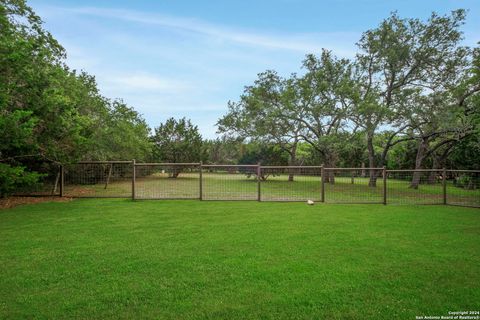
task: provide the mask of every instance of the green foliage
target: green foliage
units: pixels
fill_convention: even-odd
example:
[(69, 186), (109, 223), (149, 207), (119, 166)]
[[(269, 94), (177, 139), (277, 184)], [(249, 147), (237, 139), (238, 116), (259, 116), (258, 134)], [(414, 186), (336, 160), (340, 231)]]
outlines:
[(321, 156), (322, 162), (334, 164), (337, 159), (337, 153), (333, 145), (339, 143), (338, 135), (343, 132), (348, 113), (348, 104), (352, 95), (351, 66), (349, 60), (336, 58), (330, 51), (324, 50), (320, 56), (308, 55), (303, 63), (303, 67), (306, 71), (304, 75), (300, 77), (295, 74), (285, 80), (274, 71), (268, 71), (259, 74), (257, 79), (252, 86), (247, 86), (243, 94), (238, 102), (229, 102), (229, 109), (227, 114), (218, 121), (219, 132), (229, 134), (235, 134), (243, 138), (277, 146), (289, 154), (289, 164), (293, 165), (298, 164), (297, 153), (299, 142), (303, 141), (311, 145)]
[(304, 125), (290, 113), (292, 106), (298, 103), (298, 98), (292, 92), (292, 79), (283, 79), (274, 71), (268, 71), (258, 74), (258, 78), (253, 85), (246, 87), (238, 102), (228, 102), (228, 113), (218, 121), (219, 133), (223, 133), (230, 137), (243, 139), (247, 139), (256, 143), (269, 144), (274, 144), (285, 151), (289, 156), (289, 164), (295, 165), (297, 161), (297, 149), (300, 138), (304, 130)]
[(467, 174), (461, 174), (460, 176), (456, 177), (454, 182), (456, 187), (472, 190), (480, 188), (480, 181), (477, 177), (477, 179)]
[[(324, 163), (328, 166), (359, 166), (364, 162), (369, 167), (409, 168), (438, 167), (446, 166), (448, 158), (465, 151), (458, 150), (468, 145), (461, 143), (464, 139), (478, 140), (480, 124), (480, 48), (473, 49), (461, 46), (462, 34), (461, 28), (466, 18), (465, 10), (457, 10), (443, 16), (434, 13), (426, 20), (400, 17), (397, 13), (393, 13), (375, 28), (364, 32), (358, 44), (359, 52), (353, 61), (337, 58), (327, 49), (319, 56), (308, 54), (303, 62), (301, 76), (293, 74), (288, 78), (281, 78), (273, 69), (260, 73), (253, 85), (246, 87), (238, 102), (229, 102), (229, 112), (218, 121), (219, 132), (240, 137), (253, 142), (260, 141), (269, 145), (275, 145), (288, 151), (296, 163)], [(298, 160), (298, 146), (307, 142), (311, 147), (305, 162)], [(468, 167), (478, 167), (478, 159), (468, 155)], [(371, 186), (375, 186), (377, 176), (371, 171)], [(453, 167), (460, 162), (448, 161)]]
[[(83, 72), (79, 73), (71, 70), (64, 64), (65, 52), (59, 43), (43, 28), (41, 20), (23, 0), (2, 0), (0, 4), (0, 162), (8, 166), (21, 177), (22, 167), (34, 165), (43, 162), (61, 162), (66, 163), (80, 160), (133, 159), (145, 160), (150, 156), (149, 128), (139, 114), (120, 101), (109, 101), (100, 95), (94, 77)], [(11, 185), (19, 185), (14, 181), (10, 182), (2, 181), (5, 190), (12, 190)], [(27, 178), (19, 178), (15, 181), (30, 182)]]
[(480, 163), (479, 159), (480, 151), (480, 135), (472, 135), (459, 143), (455, 145), (452, 151), (448, 160), (448, 166), (460, 169), (473, 170), (480, 170)]
[(3, 154), (15, 154), (27, 148), (25, 141), (31, 141), (34, 139), (33, 132), (37, 119), (33, 118), (31, 111), (21, 110), (17, 110), (7, 113), (4, 109), (0, 118), (0, 152)]
[(221, 136), (223, 137), (212, 140), (203, 140), (204, 156), (203, 161), (207, 163), (216, 164), (236, 164), (240, 158), (244, 155), (245, 151), (245, 145), (241, 139), (230, 138), (226, 136)]
[(150, 130), (144, 119), (140, 116), (138, 112), (128, 106), (120, 100), (116, 100), (111, 104), (101, 132), (102, 136), (96, 149), (103, 153), (104, 158), (111, 160), (126, 159), (131, 159), (135, 158), (138, 161), (145, 161), (151, 157), (152, 149), (152, 144), (150, 140)]
[(253, 144), (253, 143), (247, 146), (246, 151), (240, 159), (239, 158), (238, 164), (257, 164), (259, 163), (263, 165), (288, 165), (288, 154), (279, 147), (274, 145), (257, 144)]
[[(168, 163), (189, 163), (198, 162), (204, 159), (205, 155), (205, 151), (202, 138), (198, 130), (198, 127), (193, 125), (190, 120), (183, 118), (178, 120), (171, 118), (155, 129), (155, 133), (151, 139), (153, 143), (153, 157), (154, 161)], [(180, 167), (173, 167), (168, 170), (170, 177), (175, 178), (184, 170)]]
[[(465, 19), (465, 10), (458, 10), (442, 17), (434, 13), (426, 20), (401, 18), (394, 12), (376, 28), (366, 31), (362, 36), (358, 44), (360, 51), (355, 62), (355, 68), (358, 96), (353, 106), (351, 119), (367, 133), (367, 147), (370, 167), (384, 165), (390, 148), (404, 139), (396, 139), (409, 133), (414, 134), (406, 139), (417, 139), (420, 147), (415, 167), (420, 166), (426, 154), (433, 152), (430, 148), (430, 141), (423, 141), (425, 136), (445, 139), (449, 139), (439, 134), (445, 130), (442, 124), (457, 125), (458, 121), (445, 121), (445, 108), (436, 106), (435, 100), (446, 91), (452, 92), (451, 83), (458, 84), (458, 76), (466, 67), (466, 57), (470, 54), (469, 50), (460, 46), (462, 35), (460, 28)], [(373, 145), (374, 136), (385, 126), (395, 129), (379, 151)], [(453, 103), (446, 107), (452, 109)]]
[(0, 198), (8, 195), (12, 193), (13, 191), (38, 184), (39, 180), (42, 176), (42, 175), (35, 172), (27, 172), (24, 167), (16, 166), (13, 167), (7, 164), (0, 163)]
[(155, 133), (152, 139), (153, 145), (153, 156), (155, 161), (173, 163), (185, 163), (198, 162), (204, 158), (203, 140), (198, 130), (198, 127), (192, 124), (191, 121), (184, 118), (177, 120), (172, 117), (155, 129)]
[[(259, 164), (265, 166), (283, 166), (288, 165), (288, 153), (284, 150), (275, 145), (271, 144), (265, 145), (267, 144), (250, 143), (247, 147), (245, 152), (238, 162), (239, 165)], [(261, 180), (266, 181), (268, 177), (273, 174), (265, 171), (260, 177)], [(244, 172), (248, 177), (252, 176), (252, 171), (245, 168), (241, 168), (239, 172)]]

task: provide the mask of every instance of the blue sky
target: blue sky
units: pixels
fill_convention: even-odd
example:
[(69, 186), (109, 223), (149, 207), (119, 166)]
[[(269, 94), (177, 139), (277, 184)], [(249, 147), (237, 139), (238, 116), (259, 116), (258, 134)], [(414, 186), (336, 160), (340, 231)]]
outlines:
[(45, 22), (45, 26), (67, 50), (69, 67), (95, 75), (102, 94), (110, 98), (122, 98), (142, 114), (152, 128), (170, 117), (187, 117), (198, 125), (203, 136), (209, 138), (215, 137), (215, 122), (226, 112), (228, 100), (237, 100), (244, 86), (252, 83), (258, 73), (271, 68), (283, 75), (301, 71), (300, 64), (306, 53), (319, 53), (324, 47), (343, 57), (353, 57), (356, 51), (355, 44), (362, 32), (375, 27), (395, 9), (401, 16), (427, 18), (433, 10), (442, 14), (458, 8), (469, 9), (467, 22), (464, 28), (466, 45), (474, 45), (480, 41), (480, 0), (397, 1), (379, 0), (352, 0), (324, 1), (304, 0), (182, 1), (167, 0), (161, 1), (121, 1), (91, 0), (78, 1), (30, 0), (30, 4)]

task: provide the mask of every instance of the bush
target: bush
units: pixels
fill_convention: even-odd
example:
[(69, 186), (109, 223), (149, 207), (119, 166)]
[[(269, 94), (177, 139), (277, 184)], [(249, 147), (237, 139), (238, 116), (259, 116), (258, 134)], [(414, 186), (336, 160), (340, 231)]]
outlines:
[(455, 179), (455, 186), (466, 189), (475, 189), (479, 187), (479, 181), (468, 175), (462, 174)]
[(25, 167), (15, 166), (11, 166), (7, 164), (0, 163), (0, 197), (5, 197), (12, 194), (17, 190), (29, 187), (36, 187), (39, 183), (39, 179), (44, 175), (34, 172), (29, 172), (25, 171)]

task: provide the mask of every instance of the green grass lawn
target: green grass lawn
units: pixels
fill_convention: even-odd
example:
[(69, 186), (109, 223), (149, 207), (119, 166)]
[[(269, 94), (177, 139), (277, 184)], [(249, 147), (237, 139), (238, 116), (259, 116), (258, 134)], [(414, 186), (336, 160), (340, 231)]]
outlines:
[(449, 311), (480, 310), (480, 210), (445, 206), (322, 205), (308, 206), (302, 203), (175, 201), (135, 201), (116, 199), (83, 199), (64, 203), (44, 203), (0, 211), (0, 319), (32, 318), (133, 319), (147, 318), (162, 319), (414, 319), (415, 315), (444, 315)]

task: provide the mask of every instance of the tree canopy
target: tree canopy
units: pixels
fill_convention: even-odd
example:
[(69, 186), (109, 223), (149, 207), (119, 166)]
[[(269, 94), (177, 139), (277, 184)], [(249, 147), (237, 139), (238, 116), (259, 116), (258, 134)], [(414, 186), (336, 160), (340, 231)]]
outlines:
[[(459, 148), (470, 146), (478, 141), (479, 95), (480, 88), (479, 73), (479, 48), (470, 48), (460, 45), (463, 37), (461, 28), (466, 18), (466, 11), (460, 9), (443, 16), (434, 13), (426, 20), (403, 18), (394, 12), (377, 27), (364, 32), (357, 44), (359, 51), (353, 60), (339, 59), (326, 49), (319, 56), (308, 54), (302, 64), (302, 74), (284, 78), (271, 70), (259, 74), (253, 85), (246, 87), (238, 102), (229, 102), (229, 112), (218, 121), (219, 132), (252, 141), (264, 141), (283, 147), (290, 143), (289, 155), (296, 150), (293, 145), (309, 144), (317, 156), (317, 163), (330, 167), (348, 163), (353, 166), (364, 164), (372, 168), (388, 165), (404, 168), (419, 169), (427, 167), (440, 168), (449, 164), (456, 167), (449, 155), (459, 154)], [(412, 159), (393, 164), (389, 157), (408, 147), (408, 153)], [(376, 186), (377, 173), (373, 169), (370, 173), (370, 186)], [(412, 187), (418, 187), (419, 175), (413, 175)], [(472, 159), (471, 167), (480, 168), (480, 164)]]
[(65, 163), (83, 160), (132, 159), (130, 158), (145, 159), (150, 155), (149, 129), (142, 117), (134, 110), (119, 100), (111, 101), (100, 94), (94, 78), (86, 73), (69, 69), (65, 62), (66, 53), (62, 46), (43, 28), (42, 21), (23, 0), (1, 0), (0, 5), (0, 178), (0, 195), (4, 195), (24, 183), (32, 184), (40, 176), (31, 170), (38, 162)]

